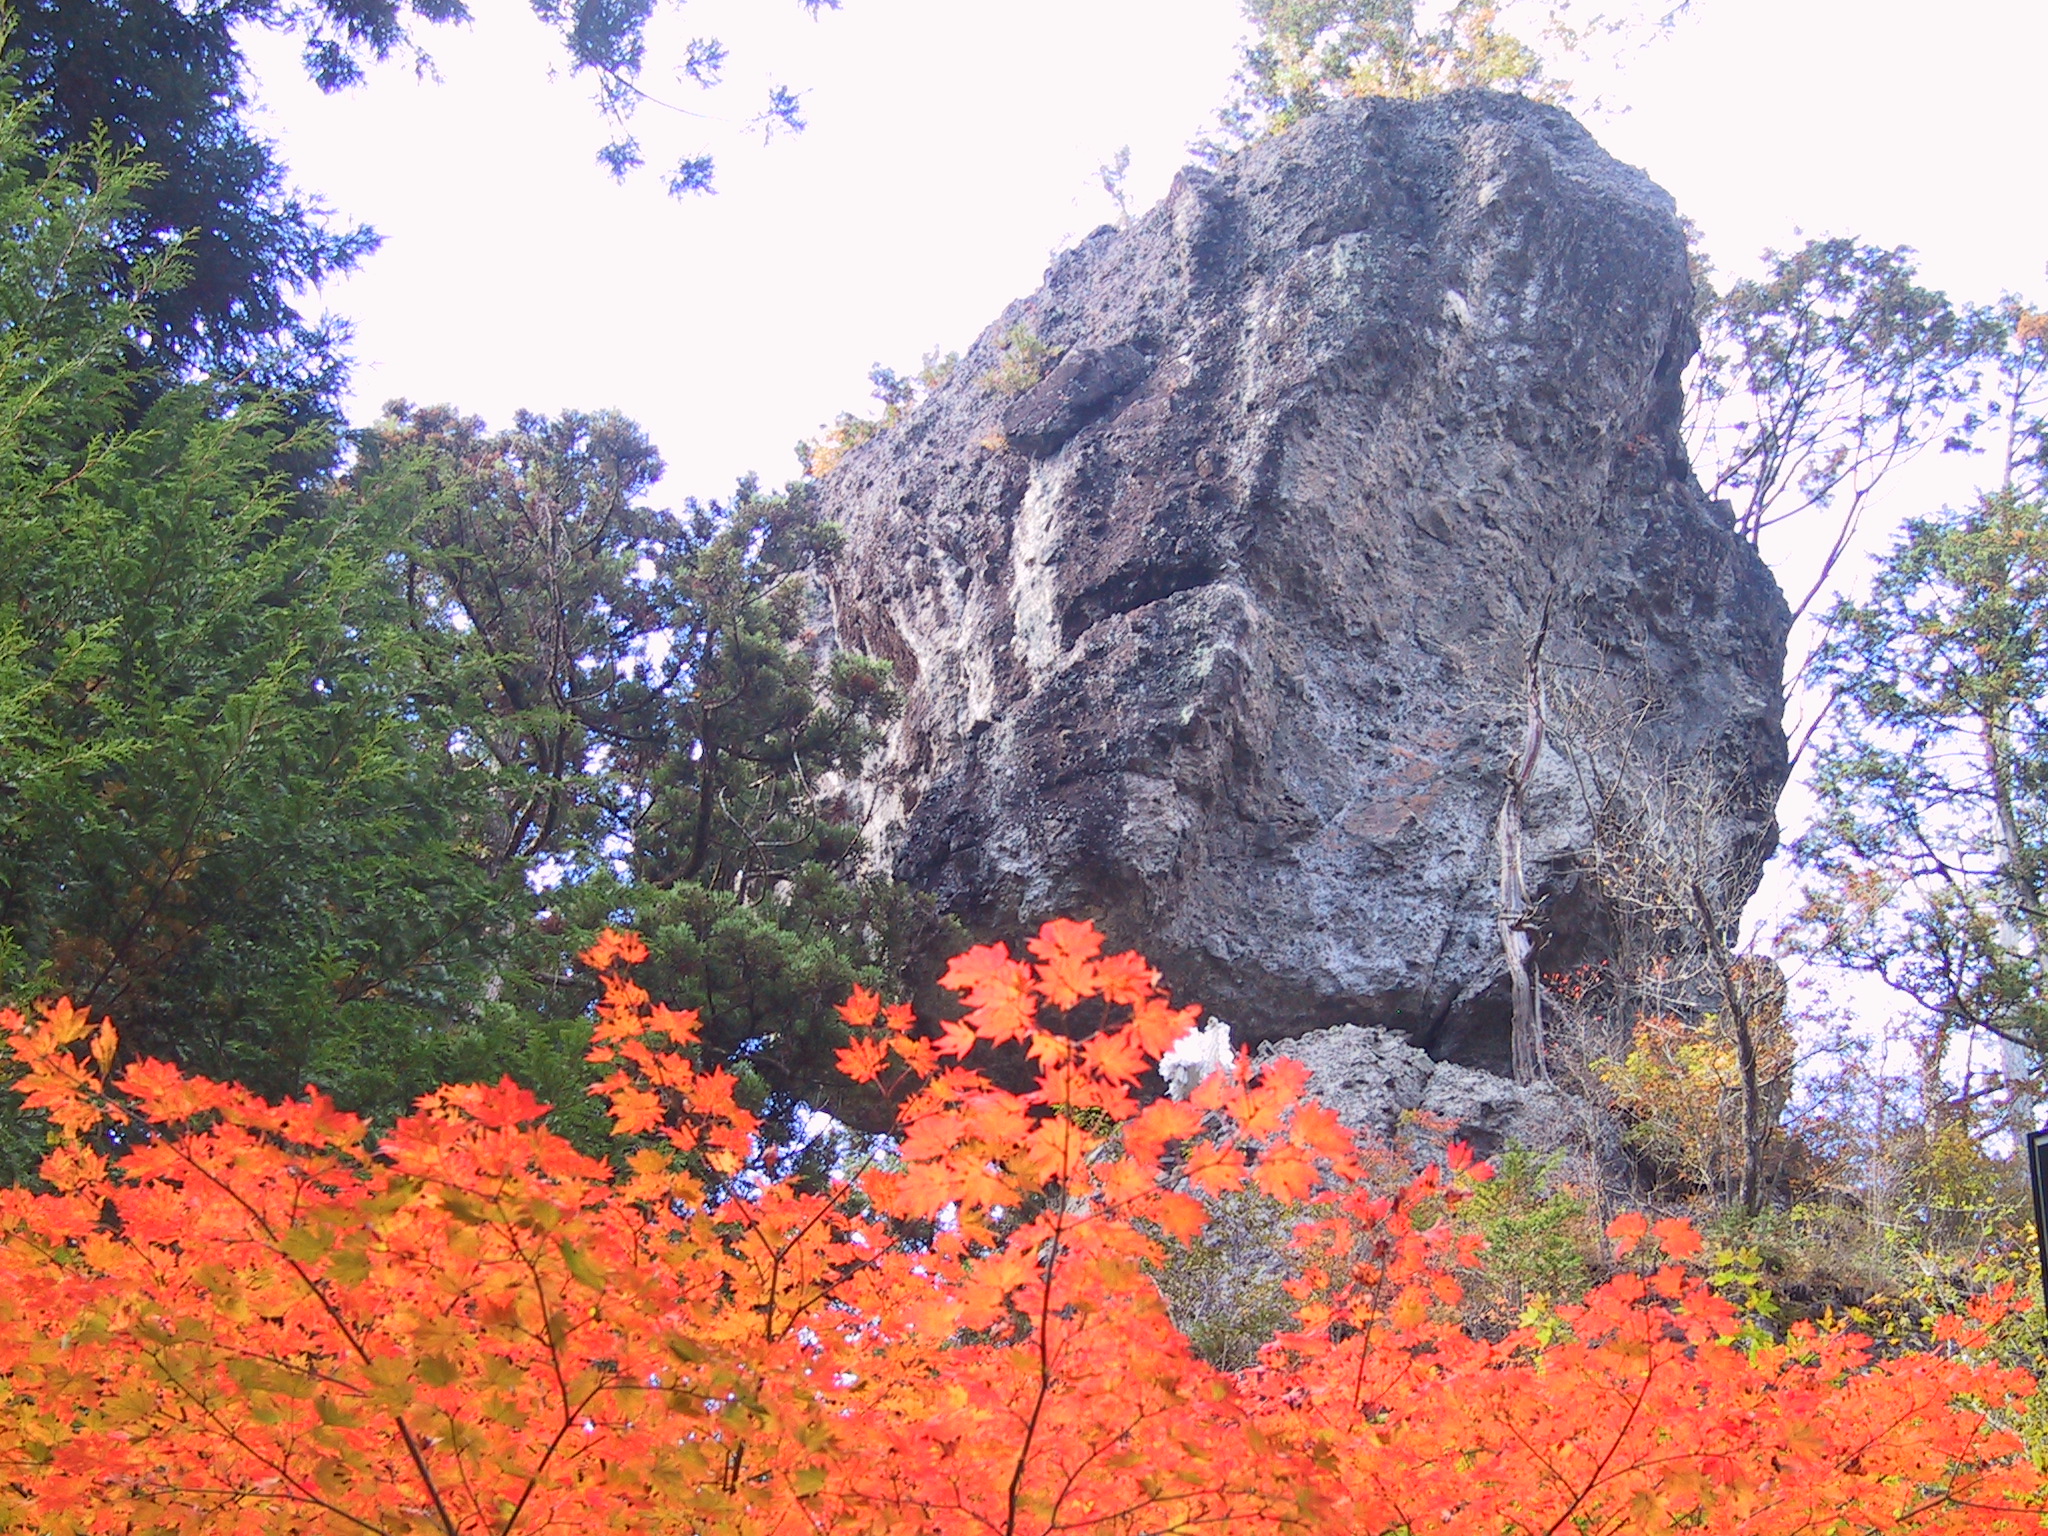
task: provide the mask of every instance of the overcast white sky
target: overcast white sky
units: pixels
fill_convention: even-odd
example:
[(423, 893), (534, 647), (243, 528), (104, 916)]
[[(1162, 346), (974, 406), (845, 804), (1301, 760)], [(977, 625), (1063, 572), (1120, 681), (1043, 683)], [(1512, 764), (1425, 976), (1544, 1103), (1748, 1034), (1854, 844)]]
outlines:
[[(677, 59), (686, 36), (715, 33), (733, 49), (728, 89), (688, 104), (740, 120), (771, 77), (803, 91), (809, 131), (766, 148), (735, 123), (644, 117), (649, 147), (707, 147), (720, 155), (717, 196), (670, 201), (649, 175), (615, 187), (591, 159), (604, 134), (582, 81), (549, 78), (552, 44), (520, 0), (492, 0), (472, 28), (433, 35), (439, 84), (392, 66), (356, 92), (325, 99), (304, 83), (292, 46), (257, 38), (264, 123), (301, 185), (385, 234), (384, 250), (323, 298), (357, 327), (355, 414), (365, 420), (389, 396), (452, 402), (502, 424), (514, 408), (619, 407), (645, 424), (670, 462), (669, 495), (717, 493), (750, 467), (777, 481), (794, 472), (791, 445), (841, 409), (864, 405), (869, 364), (912, 365), (929, 346), (961, 347), (1010, 299), (1033, 289), (1051, 251), (1114, 214), (1093, 170), (1127, 143), (1135, 203), (1155, 201), (1226, 90), (1240, 30), (1237, 0), (855, 0), (813, 22), (794, 0), (695, 0), (664, 13), (655, 53)], [(1800, 229), (1917, 246), (1930, 279), (1968, 296), (2044, 290), (2048, 201), (2039, 194), (2039, 61), (2048, 55), (2048, 8), (2034, 0), (1699, 0), (1673, 37), (1637, 56), (1618, 80), (1592, 82), (1629, 109), (1594, 124), (1612, 152), (1649, 170), (1704, 229), (1719, 266), (1738, 271)]]
[[(1094, 171), (1127, 144), (1133, 204), (1156, 201), (1226, 93), (1241, 29), (1237, 0), (857, 0), (812, 22), (794, 0), (697, 0), (663, 13), (653, 54), (673, 62), (689, 35), (720, 35), (733, 50), (727, 90), (690, 103), (727, 120), (644, 119), (649, 149), (716, 151), (719, 195), (673, 202), (649, 175), (615, 187), (591, 158), (604, 135), (583, 82), (549, 78), (555, 48), (520, 0), (493, 0), (473, 28), (433, 36), (439, 84), (392, 66), (358, 91), (325, 99), (305, 83), (290, 45), (255, 37), (263, 121), (301, 185), (385, 234), (385, 248), (323, 298), (357, 328), (353, 416), (366, 422), (389, 397), (452, 402), (501, 426), (516, 408), (618, 407), (644, 424), (671, 465), (663, 496), (720, 495), (747, 469), (777, 483), (795, 473), (792, 445), (843, 409), (865, 407), (870, 363), (910, 368), (928, 347), (961, 348), (1011, 299), (1034, 289), (1051, 252), (1115, 214)], [(1723, 272), (1749, 271), (1763, 247), (1834, 233), (1918, 248), (1926, 279), (1960, 297), (2048, 296), (2048, 198), (2040, 193), (2040, 61), (2048, 56), (2048, 4), (2027, 0), (1698, 0), (1673, 35), (1587, 87), (1625, 109), (1591, 124), (1613, 154), (1647, 169), (1701, 227)], [(1899, 516), (1966, 495), (1967, 465), (1931, 459), (1901, 478), (1873, 521), (1871, 548)], [(743, 123), (773, 79), (800, 90), (810, 131), (763, 148)], [(1778, 551), (1791, 587), (1799, 552)]]

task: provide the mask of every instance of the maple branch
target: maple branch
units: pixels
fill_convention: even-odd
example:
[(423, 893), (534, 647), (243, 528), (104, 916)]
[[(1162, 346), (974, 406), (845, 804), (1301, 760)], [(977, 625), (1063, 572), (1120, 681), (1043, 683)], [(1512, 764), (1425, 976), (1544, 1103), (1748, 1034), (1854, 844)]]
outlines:
[[(1058, 1519), (1059, 1508), (1071, 1494), (1082, 1473), (1129, 1437), (1138, 1427), (1160, 1415), (1161, 1409), (1141, 1411), (1115, 1434), (1105, 1436), (1069, 1470), (1059, 1493), (1054, 1497), (1045, 1530), (1047, 1536), (1056, 1531), (1084, 1528), (1082, 1523), (1070, 1524)], [(1098, 1530), (1109, 1524), (1127, 1519), (1140, 1511), (1181, 1499), (1197, 1498), (1207, 1493), (1222, 1497), (1225, 1484), (1220, 1483), (1211, 1488), (1186, 1489), (1171, 1495), (1153, 1494), (1113, 1509), (1090, 1512), (1085, 1522), (1086, 1529)], [(1175, 1520), (1172, 1529), (1179, 1530), (1203, 1523), (1203, 1519), (1182, 1517)]]
[[(285, 1502), (300, 1504), (324, 1511), (376, 1536), (388, 1536), (388, 1527), (366, 1521), (341, 1506), (315, 1495), (298, 1491), (295, 1482), (290, 1488), (269, 1495)], [(226, 1485), (216, 1487), (177, 1484), (159, 1486), (184, 1498), (212, 1497), (224, 1505), (239, 1504), (247, 1498), (246, 1492)], [(237, 1441), (238, 1446), (252, 1455), (257, 1454), (244, 1443)]]
[(1605, 1480), (1606, 1470), (1630, 1434), (1637, 1416), (1648, 1396), (1651, 1379), (1655, 1373), (1658, 1362), (1654, 1338), (1646, 1340), (1646, 1364), (1639, 1388), (1617, 1433), (1595, 1467), (1591, 1478), (1545, 1531), (1545, 1536), (1554, 1536), (1591, 1492)]
[(1961, 1510), (1982, 1511), (1999, 1514), (2039, 1514), (2038, 1508), (2014, 1504), (1993, 1504), (1957, 1497), (1951, 1493), (1937, 1493), (1921, 1503), (1899, 1514), (1896, 1519), (1901, 1522), (1913, 1520), (1931, 1509), (1946, 1505)]
[(816, 1536), (823, 1536), (828, 1529), (811, 1510), (807, 1501), (808, 1496), (797, 1488), (793, 1473), (785, 1471), (784, 1477), (790, 1488), (797, 1511), (804, 1519)]
[(1352, 1385), (1352, 1411), (1354, 1415), (1363, 1415), (1365, 1400), (1365, 1377), (1372, 1336), (1382, 1310), (1380, 1296), (1383, 1276), (1374, 1281), (1374, 1295), (1359, 1335), (1358, 1363)]
[[(1053, 1218), (1053, 1233), (1044, 1262), (1037, 1332), (1038, 1386), (1008, 1488), (1004, 1536), (1014, 1536), (1022, 1484), (1043, 1410), (1051, 1391), (1052, 1376), (1049, 1326), (1053, 1288), (1065, 1229), (1066, 1204), (1064, 1184)], [(1073, 1127), (1071, 1121), (1065, 1121), (1062, 1132), (1063, 1149), (1070, 1150)], [(1069, 1067), (1068, 1083), (1071, 1087), (1071, 1071)], [(1062, 1168), (1069, 1165), (1063, 1157)]]
[[(481, 1521), (485, 1519), (483, 1494), (472, 1475), (469, 1467), (458, 1452), (454, 1462), (456, 1475), (474, 1517)], [(443, 1418), (450, 1428), (452, 1440), (456, 1422), (444, 1409)]]
[(393, 1418), (399, 1430), (409, 1456), (431, 1500), (446, 1536), (460, 1536), (444, 1503), (436, 1482), (426, 1464), (423, 1453), (415, 1437), (401, 1414), (394, 1414)]
[[(820, 1203), (810, 1217), (771, 1255), (769, 1312), (766, 1341), (772, 1343), (781, 1337), (773, 1328), (775, 1296), (779, 1290), (781, 1265), (790, 1253), (843, 1201), (849, 1199), (861, 1176), (872, 1166), (873, 1155), (870, 1151), (837, 1193)], [(810, 1300), (791, 1308), (784, 1332), (813, 1307), (830, 1296), (836, 1287), (864, 1267), (870, 1267), (899, 1244), (899, 1236), (852, 1271), (841, 1275), (829, 1286), (821, 1287)], [(760, 1231), (758, 1223), (750, 1222), (750, 1231), (758, 1235)]]
[(235, 1188), (194, 1157), (179, 1138), (174, 1138), (169, 1145), (186, 1165), (227, 1196), (247, 1214), (257, 1227), (264, 1241), (294, 1274), (327, 1314), (347, 1344), (365, 1365), (371, 1364), (371, 1358), (352, 1327), (327, 1294), (324, 1283), (309, 1273), (299, 1261), (283, 1251), (280, 1238), (270, 1220)]
[[(555, 1312), (549, 1301), (544, 1280), (536, 1263), (514, 1235), (514, 1230), (509, 1223), (504, 1228), (507, 1241), (514, 1255), (531, 1279), (540, 1309), (540, 1337), (545, 1340), (550, 1370), (556, 1385), (557, 1395), (565, 1415), (569, 1413), (569, 1390), (554, 1329), (548, 1325)], [(563, 1332), (566, 1339), (567, 1325)]]
[(1562, 1486), (1568, 1486), (1569, 1481), (1566, 1475), (1544, 1451), (1532, 1441), (1520, 1425), (1510, 1418), (1497, 1418), (1528, 1456), (1538, 1464), (1551, 1480)]
[[(286, 1465), (246, 1440), (238, 1427), (225, 1420), (178, 1372), (175, 1366), (166, 1360), (160, 1351), (144, 1350), (142, 1356), (154, 1365), (159, 1375), (192, 1404), (199, 1414), (232, 1444), (273, 1473), (290, 1491), (287, 1496), (295, 1500), (327, 1511), (378, 1536), (383, 1536), (384, 1527), (361, 1518), (340, 1505), (313, 1493), (304, 1491), (304, 1486)], [(224, 1488), (220, 1493), (227, 1498), (237, 1497), (233, 1490)]]
[(1900, 1426), (1925, 1416), (1945, 1404), (1946, 1398), (1938, 1397), (1914, 1401), (1908, 1404), (1887, 1424), (1873, 1433), (1845, 1455), (1837, 1460), (1837, 1469), (1845, 1469), (1848, 1463), (1858, 1460), (1898, 1430)]
[(838, 1288), (862, 1270), (877, 1266), (882, 1259), (902, 1247), (904, 1240), (900, 1233), (853, 1269), (838, 1275), (830, 1285), (822, 1285), (807, 1299), (798, 1304), (793, 1304), (786, 1319), (785, 1332), (816, 1308), (832, 1299)]
[(533, 1471), (526, 1480), (518, 1499), (499, 1528), (498, 1536), (509, 1536), (547, 1467), (575, 1422), (601, 1393), (604, 1387), (600, 1386), (592, 1389), (563, 1421), (549, 1441)]
[[(291, 1269), (366, 1367), (371, 1363), (371, 1357), (355, 1331), (329, 1295), (324, 1284), (310, 1274), (297, 1259), (284, 1252), (272, 1224), (247, 1198), (193, 1156), (180, 1137), (170, 1143), (176, 1155), (239, 1206), (255, 1223), (270, 1248)], [(422, 1452), (401, 1413), (393, 1416), (410, 1458), (441, 1521), (445, 1536), (459, 1536)]]
[[(1096, 1531), (1130, 1518), (1142, 1511), (1172, 1504), (1182, 1499), (1194, 1499), (1207, 1495), (1221, 1498), (1220, 1485), (1216, 1488), (1193, 1489), (1170, 1496), (1162, 1494), (1148, 1497), (1090, 1516), (1085, 1523), (1053, 1523), (1044, 1528), (1048, 1534), (1055, 1531), (1086, 1529)], [(1157, 1536), (1165, 1536), (1204, 1525), (1237, 1520), (1224, 1499), (1225, 1508), (1211, 1514), (1175, 1514), (1170, 1525), (1162, 1528)]]

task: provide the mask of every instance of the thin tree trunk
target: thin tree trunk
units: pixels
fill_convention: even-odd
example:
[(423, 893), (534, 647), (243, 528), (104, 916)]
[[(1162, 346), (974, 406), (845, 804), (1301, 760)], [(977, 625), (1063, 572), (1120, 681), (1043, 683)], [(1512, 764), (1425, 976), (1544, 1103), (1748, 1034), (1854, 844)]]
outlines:
[[(2036, 860), (2020, 832), (2015, 805), (2013, 761), (2010, 727), (2004, 710), (1993, 707), (1984, 718), (1984, 745), (1987, 770), (1991, 778), (1997, 830), (2002, 856), (2001, 881), (2018, 916), (2024, 918), (2024, 933), (2013, 912), (2003, 914), (1999, 927), (1999, 941), (2015, 952), (2038, 958), (2048, 946), (2048, 917), (2038, 896)], [(2038, 1066), (2035, 1052), (2008, 1038), (2002, 1041), (2001, 1070), (2006, 1086), (2005, 1120), (2016, 1145), (2024, 1147), (2026, 1134), (2035, 1128), (2020, 1085), (2034, 1076)]]
[(1545, 728), (1539, 668), (1548, 620), (1548, 604), (1525, 664), (1526, 722), (1522, 748), (1510, 770), (1496, 829), (1499, 864), (1498, 929), (1511, 988), (1511, 1059), (1516, 1082), (1525, 1084), (1547, 1079), (1540, 986), (1532, 968), (1533, 941), (1530, 935), (1530, 902), (1526, 884), (1523, 832), (1527, 788), (1542, 752)]
[(1755, 1216), (1761, 1205), (1762, 1153), (1767, 1132), (1763, 1123), (1758, 1063), (1748, 999), (1716, 917), (1699, 881), (1692, 881), (1691, 892), (1727, 1014), (1736, 1034), (1738, 1067), (1743, 1103), (1743, 1162), (1737, 1198), (1745, 1215)]

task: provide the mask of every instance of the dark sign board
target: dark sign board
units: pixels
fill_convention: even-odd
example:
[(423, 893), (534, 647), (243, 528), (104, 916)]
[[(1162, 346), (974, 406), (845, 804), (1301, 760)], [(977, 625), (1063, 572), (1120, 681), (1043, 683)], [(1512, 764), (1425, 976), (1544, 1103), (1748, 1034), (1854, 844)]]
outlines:
[(2048, 1131), (2038, 1130), (2026, 1134), (2026, 1152), (2038, 1246), (2042, 1267), (2044, 1300), (2048, 1300)]

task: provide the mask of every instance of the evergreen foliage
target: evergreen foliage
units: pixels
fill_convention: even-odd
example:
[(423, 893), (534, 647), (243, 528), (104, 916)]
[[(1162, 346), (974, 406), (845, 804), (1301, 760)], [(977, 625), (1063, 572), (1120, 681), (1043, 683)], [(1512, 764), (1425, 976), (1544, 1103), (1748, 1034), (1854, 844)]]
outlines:
[(28, 108), (10, 103), (0, 117), (0, 216), (17, 236), (0, 247), (0, 875), (1, 980), (15, 995), (60, 991), (125, 1013), (135, 1047), (276, 1092), (371, 1070), (405, 1099), (446, 1072), (418, 1031), (475, 984), (469, 965), (494, 892), (466, 845), (462, 784), (446, 772), (445, 723), (407, 685), (412, 643), (378, 559), (380, 530), (300, 489), (292, 466), (329, 450), (267, 397), (214, 384), (177, 384), (135, 360), (150, 298), (180, 275), (172, 252), (138, 263), (121, 245), (131, 194), (145, 174), (111, 149), (40, 154)]
[[(185, 273), (182, 283), (153, 291), (146, 347), (166, 380), (197, 372), (247, 375), (267, 384), (324, 394), (339, 382), (338, 329), (300, 314), (294, 294), (352, 267), (377, 244), (370, 230), (332, 222), (316, 202), (294, 191), (272, 149), (245, 122), (246, 92), (237, 25), (283, 21), (285, 12), (270, 0), (214, 0), (194, 5), (168, 0), (23, 0), (11, 10), (10, 48), (21, 84), (41, 105), (36, 138), (58, 153), (104, 141), (155, 166), (157, 174), (130, 188), (119, 215), (106, 232), (113, 264), (139, 292), (150, 268), (175, 246)], [(379, 27), (369, 0), (346, 27), (371, 46), (394, 22)]]
[[(174, 350), (151, 345), (154, 305), (186, 277), (181, 246), (134, 246), (136, 199), (156, 177), (106, 141), (71, 150), (39, 140), (33, 108), (10, 100), (0, 121), (0, 212), (15, 235), (0, 255), (0, 989), (121, 1010), (132, 1049), (275, 1095), (317, 1083), (351, 1109), (388, 1120), (438, 1083), (510, 1074), (565, 1103), (564, 1130), (598, 1134), (582, 1059), (591, 989), (568, 978), (581, 937), (625, 915), (649, 928), (664, 982), (705, 1011), (704, 1054), (739, 1068), (755, 1103), (788, 1125), (845, 1037), (832, 1007), (856, 983), (882, 984), (943, 925), (887, 881), (853, 878), (860, 839), (830, 795), (895, 706), (884, 665), (846, 658), (820, 668), (806, 651), (811, 565), (833, 542), (799, 491), (661, 513), (644, 504), (661, 463), (637, 427), (613, 414), (529, 417), (497, 435), (452, 410), (403, 407), (353, 443), (353, 468), (337, 480), (333, 430), (291, 398), (245, 383), (192, 380)], [(887, 1107), (865, 1090), (844, 1111), (878, 1121)]]
[[(704, 1049), (737, 1068), (780, 1124), (830, 1079), (831, 1052), (845, 1041), (834, 1006), (855, 983), (876, 985), (942, 929), (928, 909), (886, 881), (856, 877), (859, 834), (831, 796), (897, 707), (886, 664), (842, 654), (822, 668), (813, 659), (811, 566), (835, 545), (802, 486), (772, 497), (746, 481), (727, 504), (689, 502), (675, 518), (642, 504), (661, 467), (639, 430), (617, 416), (524, 417), (500, 435), (446, 410), (398, 404), (365, 439), (348, 489), (354, 503), (410, 520), (402, 580), (438, 698), (465, 717), (454, 751), (491, 802), (480, 840), (487, 866), (545, 888), (546, 915), (518, 929), (503, 998), (551, 1017), (578, 1016), (593, 996), (567, 962), (603, 926), (628, 920), (648, 937), (654, 973), (676, 1001), (701, 1011)], [(877, 1103), (837, 1103), (854, 1118), (873, 1118)]]
[(1874, 972), (1914, 1002), (1939, 1031), (1983, 1030), (2038, 1056), (2048, 1049), (2048, 1017), (2040, 1003), (2048, 948), (2048, 578), (2048, 518), (2040, 501), (2002, 490), (1968, 511), (1910, 522), (1876, 579), (1869, 601), (1837, 605), (1816, 674), (1837, 698), (1832, 736), (1822, 745), (1813, 780), (1822, 813), (1799, 851), (1818, 878), (1806, 910), (1809, 939), (1843, 962)]

